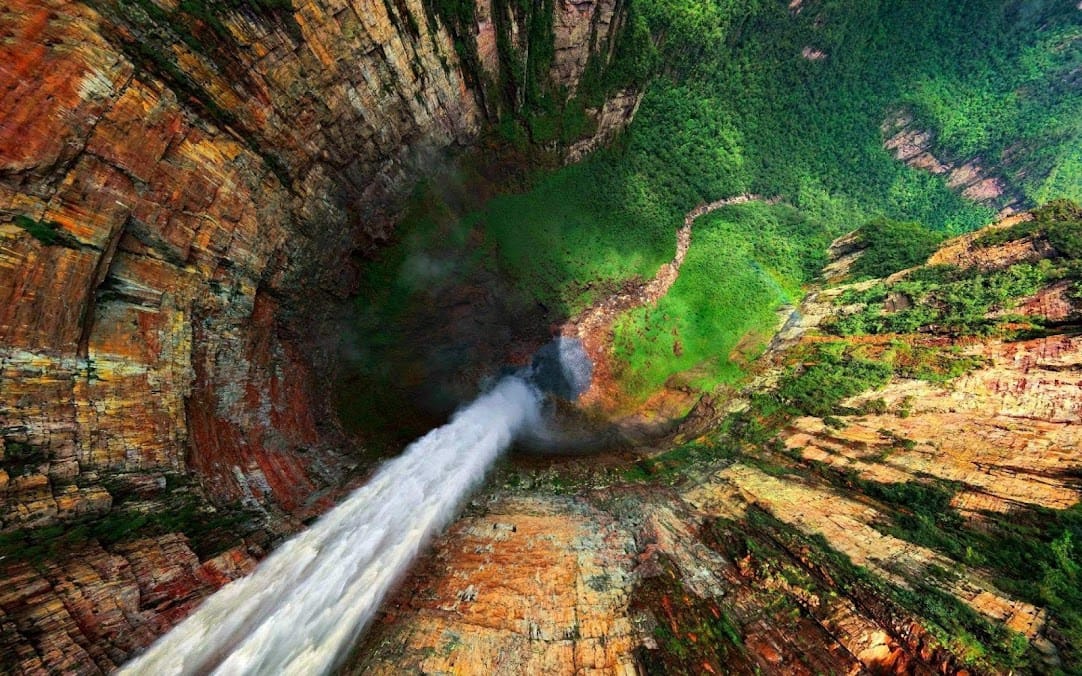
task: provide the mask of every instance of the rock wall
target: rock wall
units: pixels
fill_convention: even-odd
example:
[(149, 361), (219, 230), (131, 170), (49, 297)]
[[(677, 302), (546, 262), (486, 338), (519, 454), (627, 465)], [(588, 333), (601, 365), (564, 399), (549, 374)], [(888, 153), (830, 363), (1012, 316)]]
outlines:
[(0, 643), (5, 673), (63, 673), (104, 674), (122, 663), (132, 651), (144, 646), (188, 614), (204, 596), (224, 584), (253, 570), (256, 561), (242, 548), (232, 549), (201, 563), (179, 534), (132, 541), (108, 551), (95, 544), (83, 550), (80, 556), (36, 567), (25, 563), (8, 567), (5, 588), (0, 594)]
[[(471, 143), (487, 121), (456, 58), (450, 36), (419, 0), (398, 3), (298, 1), (292, 13), (210, 6), (204, 17), (178, 10), (175, 2), (37, 2), (18, 0), (0, 13), (0, 92), (0, 253), (0, 357), (5, 395), (0, 411), (4, 442), (31, 447), (41, 463), (0, 474), (0, 528), (31, 526), (110, 508), (99, 475), (143, 476), (197, 469), (218, 501), (272, 499), (292, 511), (320, 484), (336, 480), (339, 463), (330, 448), (306, 457), (296, 453), (338, 440), (316, 421), (326, 419), (309, 374), (312, 362), (298, 317), (318, 316), (318, 306), (348, 293), (353, 273), (349, 254), (376, 246), (390, 235), (396, 197), (444, 148)], [(553, 77), (558, 86), (574, 86), (595, 44), (587, 38), (614, 22), (615, 5), (561, 5)]]
[[(443, 17), (454, 36), (479, 105), (492, 117), (516, 119), (535, 143), (571, 163), (580, 160), (587, 153), (610, 140), (631, 121), (645, 92), (635, 82), (608, 82), (603, 75), (615, 61), (627, 20), (627, 0), (544, 0), (531, 6), (502, 0), (475, 0), (475, 4)], [(581, 108), (591, 123), (586, 129), (572, 130), (571, 139), (550, 137), (534, 128), (537, 116), (547, 119), (546, 127), (561, 127), (566, 120), (558, 119), (565, 109)], [(560, 129), (562, 138), (567, 136), (566, 130)]]
[[(407, 172), (408, 154), (425, 145), (436, 147), (471, 139), (482, 122), (458, 75), (439, 66), (440, 35), (408, 44), (389, 18), (369, 8), (308, 3), (296, 11), (303, 43), (251, 16), (227, 15), (237, 58), (210, 60), (226, 47), (202, 42), (205, 53), (191, 52), (183, 41), (171, 45), (181, 74), (164, 69), (173, 83), (164, 82), (125, 52), (127, 39), (154, 44), (145, 24), (112, 23), (109, 12), (138, 12), (126, 6), (104, 6), (101, 13), (80, 4), (19, 2), (4, 10), (5, 111), (11, 111), (0, 134), (0, 208), (9, 222), (3, 226), (0, 332), (6, 396), (0, 410), (5, 441), (40, 449), (41, 463), (6, 481), (2, 527), (30, 526), (110, 507), (98, 483), (102, 474), (141, 475), (197, 468), (216, 500), (273, 498), (287, 509), (297, 508), (321, 477), (295, 450), (320, 444), (307, 361), (278, 317), (301, 289), (338, 286), (339, 262), (358, 242), (386, 237), (386, 222), (357, 223), (366, 205), (372, 215)], [(236, 129), (208, 121), (202, 109), (212, 105), (239, 121)], [(51, 245), (18, 224), (29, 221), (61, 234)], [(175, 90), (188, 77), (207, 100), (193, 103)], [(323, 279), (304, 280), (317, 265), (329, 270)], [(227, 66), (246, 68), (244, 80), (229, 78)]]
[[(354, 462), (330, 409), (323, 376), (333, 365), (314, 331), (351, 293), (358, 259), (390, 238), (401, 196), (449, 150), (470, 145), (492, 121), (474, 74), (460, 63), (450, 32), (421, 0), (296, 0), (292, 3), (153, 0), (12, 0), (0, 8), (0, 539), (16, 549), (25, 533), (114, 513), (120, 501), (139, 514), (163, 514), (177, 479), (194, 477), (200, 501), (261, 510), (272, 531), (283, 532), (324, 508)], [(107, 670), (169, 626), (230, 575), (210, 575), (178, 534), (173, 553), (158, 557), (158, 539), (125, 537), (103, 547), (92, 538), (66, 553), (49, 552), (34, 570), (0, 559), (6, 594), (0, 601), (1, 671)], [(561, 66), (552, 77), (571, 78), (594, 44), (578, 44), (577, 20), (597, 25), (589, 12), (561, 18)], [(151, 592), (178, 565), (190, 579), (184, 594)], [(120, 613), (103, 634), (97, 606)], [(90, 604), (69, 603), (69, 593), (96, 599)], [(235, 550), (240, 558), (259, 556), (259, 547)], [(85, 563), (94, 574), (67, 571)]]

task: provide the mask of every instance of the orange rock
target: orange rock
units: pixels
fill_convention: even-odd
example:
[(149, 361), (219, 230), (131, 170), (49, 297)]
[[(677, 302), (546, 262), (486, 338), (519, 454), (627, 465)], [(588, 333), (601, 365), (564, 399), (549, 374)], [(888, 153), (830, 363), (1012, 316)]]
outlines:
[(393, 644), (400, 647), (400, 654), (363, 651), (349, 673), (400, 673), (407, 669), (462, 674), (488, 673), (494, 670), (517, 673), (634, 673), (631, 623), (626, 614), (628, 574), (631, 564), (629, 535), (600, 515), (578, 514), (563, 501), (540, 498), (505, 500), (485, 516), (462, 520), (438, 546), (433, 570), (411, 581), (401, 597), (386, 604), (397, 617), (379, 624), (368, 640), (374, 645)]

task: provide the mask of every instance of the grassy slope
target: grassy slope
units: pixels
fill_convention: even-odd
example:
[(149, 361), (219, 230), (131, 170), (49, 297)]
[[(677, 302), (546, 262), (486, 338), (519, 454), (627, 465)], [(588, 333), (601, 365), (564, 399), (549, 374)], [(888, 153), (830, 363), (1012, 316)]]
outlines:
[(656, 307), (639, 309), (630, 313), (617, 325), (616, 357), (625, 364), (623, 379), (632, 391), (648, 391), (661, 384), (676, 372), (693, 371), (686, 382), (705, 389), (740, 377), (741, 367), (727, 359), (741, 337), (759, 327), (772, 325), (777, 306), (800, 295), (796, 282), (821, 265), (827, 239), (822, 228), (810, 222), (792, 207), (751, 203), (727, 208), (697, 221), (692, 245), (677, 282)]
[[(724, 359), (742, 335), (774, 320), (768, 310), (782, 299), (778, 287), (791, 287), (809, 279), (809, 266), (796, 264), (830, 237), (852, 229), (874, 215), (919, 221), (949, 233), (967, 230), (989, 221), (991, 210), (959, 200), (940, 178), (904, 167), (883, 151), (880, 125), (889, 111), (906, 104), (923, 124), (939, 132), (942, 152), (968, 158), (979, 154), (998, 166), (1014, 141), (1023, 146), (1010, 167), (1028, 171), (1024, 178), (1007, 175), (1009, 185), (1031, 198), (1043, 198), (1058, 190), (1076, 196), (1082, 185), (1071, 180), (1079, 171), (1075, 150), (1082, 120), (1078, 92), (1058, 85), (1082, 58), (1072, 37), (1080, 33), (1077, 10), (1052, 3), (1027, 3), (1020, 9), (1003, 9), (1003, 2), (936, 3), (836, 2), (810, 3), (794, 18), (781, 3), (729, 3), (731, 13), (710, 11), (708, 3), (659, 3), (650, 18), (668, 37), (670, 72), (651, 89), (630, 135), (624, 162), (685, 205), (745, 190), (782, 196), (806, 217), (798, 227), (779, 228), (764, 211), (731, 215), (723, 235), (713, 227), (695, 238), (689, 264), (673, 293), (657, 310), (636, 312), (618, 327), (617, 343), (631, 390), (644, 394), (681, 370), (706, 365), (702, 386), (734, 376), (737, 370)], [(717, 26), (726, 39), (695, 42), (706, 26)], [(799, 55), (806, 45), (827, 52), (824, 61), (808, 61)], [(673, 341), (681, 340), (683, 354), (673, 352)], [(766, 270), (778, 284), (766, 283)]]
[(541, 180), (530, 193), (496, 197), (476, 216), (484, 228), (487, 240), (494, 245), (500, 269), (547, 306), (558, 308), (567, 316), (580, 310), (594, 300), (600, 287), (586, 285), (591, 282), (651, 276), (662, 262), (673, 258), (676, 228), (682, 220), (683, 212), (639, 177), (624, 171), (620, 158), (607, 157), (595, 162), (569, 167)]
[[(768, 332), (776, 305), (813, 275), (822, 247), (828, 240), (879, 216), (922, 223), (947, 233), (968, 230), (990, 221), (993, 210), (961, 200), (940, 177), (906, 167), (883, 150), (880, 125), (889, 113), (904, 105), (940, 137), (937, 152), (948, 157), (982, 157), (986, 166), (1006, 165), (1008, 186), (1034, 200), (1060, 194), (1082, 199), (1079, 177), (1080, 96), (1069, 72), (1080, 63), (1081, 13), (1070, 3), (1048, 1), (936, 3), (831, 0), (809, 1), (797, 16), (778, 0), (665, 0), (635, 3), (632, 11), (660, 37), (660, 76), (650, 85), (634, 124), (617, 148), (538, 179), (527, 193), (496, 198), (462, 219), (483, 231), (488, 265), (558, 316), (570, 316), (625, 278), (649, 276), (673, 254), (674, 234), (684, 212), (701, 202), (749, 191), (781, 198), (801, 215), (784, 206), (736, 209), (700, 222), (682, 278), (659, 309), (637, 311), (618, 325), (617, 344), (629, 391), (643, 397), (678, 372), (694, 369), (694, 380), (705, 388), (739, 374), (726, 355), (744, 334)], [(806, 45), (825, 51), (827, 58), (811, 62), (800, 55)]]

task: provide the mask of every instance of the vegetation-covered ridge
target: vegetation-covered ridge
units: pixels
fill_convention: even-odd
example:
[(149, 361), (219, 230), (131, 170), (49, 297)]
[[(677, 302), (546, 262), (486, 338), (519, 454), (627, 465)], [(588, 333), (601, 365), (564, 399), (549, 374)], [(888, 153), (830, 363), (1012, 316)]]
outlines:
[[(412, 219), (427, 210), (446, 226), (415, 229), (379, 261), (361, 315), (380, 314), (380, 307), (423, 307), (434, 290), (396, 283), (389, 295), (375, 286), (402, 273), (393, 266), (413, 260), (411, 252), (460, 261), (487, 278), (497, 278), (537, 308), (537, 325), (560, 325), (633, 279), (648, 279), (673, 256), (673, 233), (693, 206), (746, 192), (780, 197), (779, 204), (734, 206), (700, 220), (679, 279), (658, 306), (634, 310), (617, 321), (613, 353), (623, 397), (641, 403), (666, 385), (708, 391), (737, 382), (775, 327), (778, 308), (801, 297), (803, 287), (817, 278), (829, 241), (870, 222), (895, 224), (864, 236), (883, 240), (857, 264), (853, 274), (877, 278), (886, 267), (916, 265), (941, 239), (991, 222), (995, 209), (960, 196), (945, 176), (905, 165), (884, 148), (883, 122), (901, 106), (914, 112), (915, 123), (934, 134), (938, 156), (960, 160), (976, 156), (1023, 205), (1058, 195), (1079, 199), (1077, 173), (1080, 103), (1070, 75), (1082, 63), (1078, 38), (1082, 14), (1065, 3), (980, 1), (957, 6), (815, 0), (796, 4), (756, 1), (631, 3), (626, 30), (647, 30), (654, 40), (645, 54), (654, 67), (634, 123), (613, 148), (556, 171), (525, 172), (525, 181), (507, 187), (526, 191), (485, 200), (455, 198), (436, 188), (415, 202)], [(510, 86), (511, 117), (529, 126), (530, 109), (542, 102)], [(474, 17), (471, 2), (439, 9), (446, 22), (468, 28)], [(459, 240), (480, 243), (484, 256), (454, 254)], [(531, 15), (512, 3), (505, 11), (520, 18)], [(503, 149), (515, 147), (514, 134), (505, 129)], [(362, 327), (359, 341), (382, 340)], [(396, 386), (379, 379), (377, 389)], [(473, 192), (491, 196), (491, 186)]]
[(828, 330), (840, 336), (918, 332), (957, 335), (981, 334), (1010, 335), (1037, 335), (1044, 329), (1058, 326), (1066, 317), (1024, 316), (1014, 312), (1019, 302), (1056, 283), (1062, 283), (1064, 293), (1069, 300), (1082, 296), (1082, 212), (1077, 204), (1068, 200), (1057, 200), (1034, 211), (1031, 218), (1007, 227), (993, 229), (973, 239), (971, 246), (979, 251), (1010, 244), (1021, 244), (1032, 253), (1006, 265), (989, 268), (978, 265), (962, 268), (955, 265), (935, 265), (911, 271), (898, 280), (877, 283), (867, 288), (848, 290), (837, 298), (836, 303), (851, 306), (849, 310), (829, 323)]
[[(740, 486), (744, 500), (759, 501), (739, 527), (750, 541), (788, 542), (847, 594), (893, 606), (893, 613), (910, 614), (960, 666), (995, 672), (1076, 673), (1082, 666), (1082, 626), (1079, 615), (1082, 567), (1077, 406), (1082, 298), (1078, 293), (1080, 252), (1071, 247), (1082, 231), (1078, 204), (1061, 199), (1032, 212), (1032, 218), (945, 242), (931, 260), (953, 257), (955, 264), (911, 267), (907, 254), (881, 271), (903, 265), (912, 269), (890, 279), (853, 282), (819, 291), (803, 302), (804, 326), (782, 351), (767, 355), (766, 369), (744, 388), (743, 399), (713, 432), (638, 463), (624, 474), (630, 480), (695, 486), (715, 472)], [(849, 532), (830, 529), (835, 516), (816, 516), (823, 510), (849, 515)], [(868, 252), (882, 239), (883, 223), (872, 224)], [(690, 646), (662, 646), (678, 664)], [(1022, 243), (1030, 256), (1017, 261)], [(778, 557), (759, 552), (763, 564)]]

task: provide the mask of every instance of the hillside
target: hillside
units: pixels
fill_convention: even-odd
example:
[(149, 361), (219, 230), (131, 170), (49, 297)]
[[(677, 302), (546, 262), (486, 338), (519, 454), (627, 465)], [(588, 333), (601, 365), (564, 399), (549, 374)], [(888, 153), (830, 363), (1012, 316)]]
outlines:
[[(880, 279), (832, 284), (809, 293), (751, 371), (716, 429), (640, 458), (633, 466), (587, 458), (541, 464), (511, 460), (407, 582), (359, 651), (349, 673), (394, 673), (413, 664), (427, 671), (557, 671), (570, 661), (584, 669), (662, 673), (812, 673), (868, 671), (887, 673), (1075, 673), (1082, 665), (1078, 585), (1082, 563), (1080, 498), (1080, 343), (1082, 209), (1064, 201), (944, 243), (927, 263)], [(559, 575), (536, 576), (538, 562)]]
[(589, 670), (658, 673), (1082, 673), (1079, 344), (1082, 261), (1082, 6), (1074, 0), (970, 0), (934, 3), (825, 0), (7, 0), (0, 9), (0, 673), (328, 672), (576, 673)]
[[(416, 435), (433, 416), (451, 409), (477, 375), (530, 352), (523, 345), (544, 343), (552, 326), (565, 324), (627, 283), (648, 279), (674, 255), (675, 231), (695, 207), (746, 193), (764, 200), (720, 210), (696, 223), (687, 265), (672, 293), (655, 306), (628, 313), (615, 323), (615, 361), (623, 414), (651, 400), (668, 384), (708, 392), (742, 377), (741, 362), (756, 355), (775, 328), (775, 311), (800, 299), (803, 287), (817, 276), (831, 240), (876, 219), (915, 222), (948, 237), (1057, 197), (1082, 200), (1076, 173), (1081, 103), (1076, 85), (1082, 13), (1068, 3), (981, 1), (952, 6), (865, 2), (771, 2), (671, 2), (631, 4), (628, 25), (656, 37), (636, 54), (657, 69), (631, 125), (615, 146), (568, 167), (545, 171), (510, 171), (512, 194), (505, 194), (508, 173), (478, 171), (475, 165), (453, 168), (423, 185), (412, 195), (408, 234), (380, 254), (365, 273), (347, 349), (343, 417), (347, 420), (387, 409), (376, 419), (386, 422), (405, 407), (412, 410), (400, 423)], [(489, 141), (530, 153), (523, 139), (508, 131)], [(469, 303), (470, 322), (461, 321), (451, 308)], [(389, 394), (390, 405), (365, 395), (366, 390)], [(473, 349), (497, 333), (496, 346)]]

